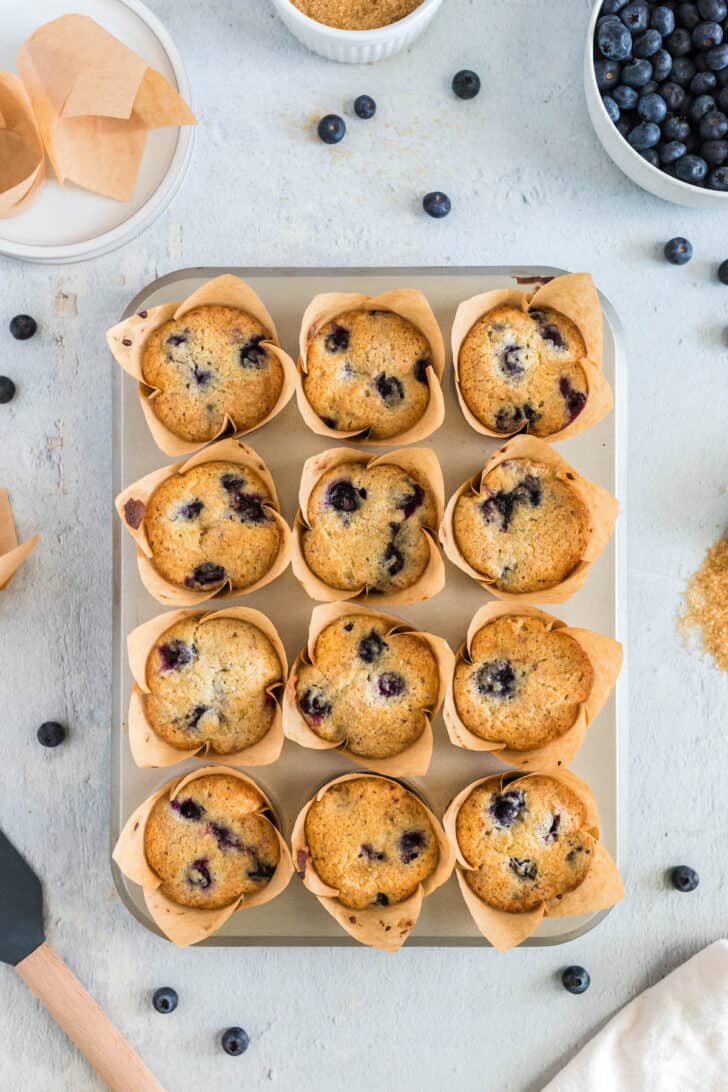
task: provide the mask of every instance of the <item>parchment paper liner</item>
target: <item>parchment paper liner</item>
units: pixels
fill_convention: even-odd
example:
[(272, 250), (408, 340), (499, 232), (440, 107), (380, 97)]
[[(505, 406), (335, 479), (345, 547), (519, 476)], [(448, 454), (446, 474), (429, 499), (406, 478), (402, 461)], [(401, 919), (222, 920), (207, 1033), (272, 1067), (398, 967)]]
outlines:
[[(599, 485), (584, 478), (552, 448), (542, 440), (531, 436), (521, 435), (512, 438), (492, 455), (481, 472), (463, 483), (449, 500), (440, 529), (440, 539), (446, 556), (458, 567), (474, 579), (494, 597), (511, 603), (560, 603), (570, 598), (583, 584), (593, 563), (606, 546), (612, 534), (618, 511), (618, 502), (609, 492)], [(581, 499), (587, 508), (591, 519), (591, 534), (582, 558), (574, 569), (564, 580), (550, 588), (520, 593), (512, 593), (498, 589), (493, 582), (470, 566), (459, 549), (453, 528), (453, 514), (458, 498), (469, 489), (478, 495), (486, 475), (503, 462), (512, 459), (529, 459), (553, 468), (557, 471), (561, 480), (568, 479), (569, 486)]]
[[(278, 500), (274, 482), (266, 464), (255, 451), (236, 438), (231, 437), (218, 441), (184, 462), (166, 466), (145, 476), (126, 488), (116, 497), (115, 507), (123, 524), (135, 540), (139, 574), (144, 586), (156, 600), (166, 606), (196, 606), (214, 597), (219, 598), (246, 595), (267, 585), (279, 576), (289, 564), (291, 551), (291, 532), (278, 510)], [(241, 589), (231, 588), (229, 580), (209, 591), (182, 588), (166, 580), (156, 569), (144, 526), (144, 515), (137, 529), (129, 523), (125, 514), (125, 504), (132, 499), (146, 505), (157, 487), (166, 479), (200, 465), (215, 461), (229, 461), (254, 471), (261, 477), (270, 492), (272, 502), (263, 506), (279, 527), (281, 539), (279, 554), (266, 574), (248, 587)]]
[(389, 605), (411, 603), (431, 598), (443, 589), (445, 581), (445, 566), (436, 543), (434, 530), (424, 529), (430, 552), (429, 560), (421, 576), (410, 587), (385, 593), (369, 593), (365, 587), (351, 591), (333, 588), (317, 577), (309, 567), (304, 555), (302, 543), (303, 535), (308, 528), (303, 513), (307, 513), (310, 496), (315, 486), (324, 473), (336, 466), (346, 463), (360, 463), (369, 467), (379, 465), (396, 465), (429, 489), (436, 506), (436, 516), (440, 521), (444, 503), (444, 484), (441, 467), (433, 450), (428, 448), (399, 449), (385, 454), (374, 456), (359, 449), (341, 447), (329, 449), (309, 458), (304, 464), (299, 489), (299, 508), (294, 521), (291, 563), (294, 574), (311, 598), (320, 602), (330, 602), (359, 599), (379, 605)]
[(581, 798), (587, 810), (587, 816), (583, 827), (596, 839), (592, 865), (585, 879), (575, 890), (549, 900), (532, 910), (511, 913), (497, 909), (480, 899), (465, 881), (463, 873), (472, 869), (461, 852), (456, 835), (457, 816), (462, 805), (472, 791), (485, 782), (492, 781), (499, 791), (506, 785), (510, 788), (536, 773), (493, 775), (476, 780), (459, 792), (450, 803), (443, 818), (443, 826), (455, 852), (456, 862), (455, 873), (465, 902), (478, 929), (497, 951), (505, 951), (520, 944), (537, 929), (544, 917), (560, 917), (591, 913), (611, 907), (624, 897), (623, 883), (615, 862), (599, 840), (599, 821), (595, 799), (589, 787), (568, 770), (550, 771), (547, 775), (563, 783)]
[[(474, 751), (495, 752), (499, 759), (522, 770), (538, 769), (542, 771), (569, 764), (582, 746), (588, 725), (594, 720), (606, 701), (618, 677), (623, 657), (621, 644), (609, 637), (589, 630), (571, 627), (554, 616), (530, 606), (513, 606), (507, 603), (494, 602), (481, 607), (474, 616), (468, 628), (466, 643), (456, 653), (443, 707), (443, 717), (450, 740), (455, 746)], [(549, 631), (558, 631), (573, 638), (588, 657), (594, 673), (592, 687), (588, 698), (580, 704), (574, 724), (562, 735), (537, 748), (518, 750), (508, 747), (505, 743), (486, 740), (471, 732), (460, 718), (454, 696), (454, 679), (456, 666), (461, 659), (469, 662), (472, 643), (479, 630), (495, 619), (507, 616), (524, 616), (539, 619), (546, 623)]]
[(279, 831), (272, 823), (280, 849), (279, 863), (269, 883), (257, 892), (247, 897), (243, 895), (227, 906), (215, 909), (192, 908), (174, 902), (160, 892), (161, 880), (148, 864), (144, 848), (145, 827), (152, 809), (158, 799), (174, 786), (169, 798), (174, 798), (186, 787), (199, 778), (219, 774), (236, 778), (253, 787), (263, 797), (263, 805), (258, 811), (269, 809), (276, 814), (267, 795), (257, 783), (239, 770), (221, 765), (202, 767), (178, 779), (172, 779), (146, 800), (131, 814), (120, 835), (112, 855), (113, 859), (126, 877), (142, 887), (147, 908), (157, 926), (168, 939), (177, 945), (184, 947), (211, 936), (238, 910), (263, 905), (285, 890), (293, 873), (293, 866), (287, 845)]
[[(299, 654), (292, 668), (283, 696), (283, 730), (287, 738), (304, 747), (320, 750), (339, 749), (340, 753), (358, 765), (384, 775), (397, 777), (418, 776), (426, 773), (431, 761), (433, 746), (432, 720), (441, 708), (454, 666), (453, 654), (445, 640), (429, 633), (417, 630), (405, 621), (383, 612), (345, 602), (318, 605), (314, 609), (310, 620), (307, 648)], [(387, 640), (404, 633), (421, 639), (426, 643), (436, 660), (438, 668), (438, 692), (434, 706), (425, 716), (425, 728), (417, 740), (397, 755), (380, 759), (354, 754), (343, 744), (325, 740), (314, 732), (300, 712), (296, 698), (296, 686), (301, 662), (313, 663), (315, 659), (315, 646), (321, 632), (334, 621), (347, 615), (359, 615), (380, 620), (391, 626), (386, 634)]]
[[(505, 440), (509, 434), (489, 429), (477, 418), (469, 407), (461, 389), (459, 371), (459, 357), (462, 344), (472, 327), (483, 315), (501, 305), (516, 307), (524, 312), (541, 307), (549, 307), (569, 317), (579, 329), (586, 343), (586, 357), (578, 361), (586, 377), (587, 399), (581, 414), (563, 428), (541, 439), (547, 442), (560, 441), (584, 431), (605, 417), (613, 409), (613, 395), (610, 385), (602, 372), (603, 336), (603, 318), (598, 294), (590, 274), (577, 273), (559, 276), (542, 285), (532, 293), (516, 289), (493, 290), (470, 298), (459, 305), (452, 325), (451, 340), (457, 397), (462, 411), (469, 425), (480, 434)], [(524, 425), (513, 430), (512, 436), (524, 430)]]
[(40, 535), (36, 534), (19, 546), (7, 489), (0, 489), (0, 592), (6, 587), (17, 570), (34, 549), (39, 540)]
[(89, 17), (71, 13), (41, 25), (19, 49), (16, 65), (31, 101), (43, 144), (61, 186), (67, 179), (87, 189), (121, 201), (132, 199), (149, 129), (196, 124), (195, 116), (169, 82), (133, 51)]
[(235, 420), (227, 415), (213, 442), (231, 430), (241, 436), (260, 428), (280, 413), (292, 396), (296, 385), (296, 367), (291, 357), (281, 348), (273, 319), (257, 293), (242, 278), (229, 274), (224, 274), (205, 283), (182, 302), (171, 303), (144, 310), (120, 322), (107, 331), (106, 338), (112, 354), (123, 370), (138, 381), (140, 405), (153, 438), (163, 453), (173, 456), (192, 454), (211, 441), (187, 441), (179, 437), (162, 423), (155, 413), (154, 402), (160, 391), (145, 382), (143, 374), (144, 351), (148, 339), (155, 330), (173, 318), (178, 319), (196, 307), (218, 305), (243, 311), (258, 321), (268, 331), (269, 337), (260, 344), (280, 361), (283, 372), (281, 392), (271, 411), (257, 423), (244, 430), (238, 430)]
[(45, 157), (38, 127), (28, 95), (20, 79), (13, 73), (0, 70), (0, 219), (14, 216), (25, 210), (36, 197), (45, 179)]
[(439, 821), (418, 795), (417, 800), (424, 808), (431, 823), (440, 851), (439, 862), (434, 872), (426, 878), (413, 895), (399, 903), (385, 907), (375, 907), (358, 910), (348, 907), (339, 901), (337, 889), (325, 884), (312, 865), (306, 841), (305, 822), (309, 810), (313, 803), (319, 801), (330, 788), (340, 783), (365, 777), (383, 776), (379, 774), (359, 772), (341, 776), (326, 783), (303, 808), (296, 819), (291, 838), (293, 859), (297, 870), (308, 890), (312, 892), (323, 907), (349, 935), (362, 944), (390, 951), (396, 951), (403, 945), (416, 923), (420, 913), (423, 899), (447, 881), (453, 870), (455, 858), (452, 848)]
[[(277, 631), (271, 621), (259, 611), (244, 607), (230, 607), (214, 612), (203, 612), (184, 610), (159, 615), (131, 631), (127, 638), (129, 664), (135, 681), (130, 700), (128, 719), (129, 742), (133, 759), (139, 768), (172, 766), (192, 756), (206, 760), (219, 759), (229, 765), (250, 767), (272, 764), (280, 755), (284, 740), (282, 720), (281, 695), (287, 674), (287, 660), (284, 647)], [(182, 619), (197, 616), (200, 624), (219, 618), (233, 618), (253, 625), (269, 639), (280, 661), (280, 682), (270, 685), (265, 692), (277, 703), (272, 723), (264, 737), (245, 749), (223, 754), (214, 751), (207, 740), (197, 747), (183, 750), (169, 744), (157, 735), (146, 713), (145, 695), (150, 693), (146, 677), (147, 660), (155, 644), (163, 634)]]
[[(359, 440), (374, 446), (415, 443), (428, 437), (442, 425), (445, 415), (444, 399), (441, 384), (445, 363), (445, 349), (441, 330), (427, 299), (418, 289), (397, 289), (373, 297), (357, 293), (332, 292), (319, 294), (308, 305), (302, 318), (299, 339), (299, 357), (296, 375), (296, 397), (299, 410), (307, 426), (316, 434), (335, 439)], [(384, 439), (371, 438), (368, 429), (346, 431), (328, 427), (313, 408), (305, 393), (303, 378), (307, 373), (307, 356), (309, 345), (319, 329), (337, 316), (352, 310), (373, 310), (390, 311), (411, 322), (427, 339), (431, 352), (432, 365), (425, 370), (430, 394), (427, 406), (422, 416), (414, 425), (402, 432)]]

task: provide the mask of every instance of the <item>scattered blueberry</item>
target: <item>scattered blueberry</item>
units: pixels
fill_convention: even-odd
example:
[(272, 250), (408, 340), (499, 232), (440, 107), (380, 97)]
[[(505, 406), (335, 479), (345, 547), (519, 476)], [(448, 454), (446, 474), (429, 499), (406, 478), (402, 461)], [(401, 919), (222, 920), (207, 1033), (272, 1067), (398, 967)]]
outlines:
[(170, 803), (170, 807), (186, 820), (198, 822), (205, 813), (205, 808), (191, 798), (186, 798), (182, 800), (175, 798)]
[(398, 841), (398, 846), (401, 860), (404, 864), (408, 864), (418, 858), (421, 850), (425, 848), (426, 842), (426, 837), (424, 832), (415, 830), (413, 831), (405, 831), (400, 837)]
[(426, 194), (423, 198), (422, 203), (424, 211), (430, 216), (434, 218), (442, 218), (448, 215), (451, 210), (451, 202), (449, 197), (443, 193), (438, 191), (434, 191)]
[(565, 989), (569, 992), (577, 995), (585, 992), (589, 988), (591, 980), (588, 971), (582, 967), (577, 965), (573, 965), (566, 968), (562, 974), (562, 983)]
[(315, 724), (320, 723), (325, 717), (329, 716), (332, 710), (332, 704), (321, 688), (314, 686), (306, 690), (299, 702), (302, 713), (310, 718)]
[(226, 571), (223, 566), (209, 562), (204, 562), (195, 568), (191, 574), (185, 578), (185, 585), (190, 588), (203, 587), (207, 587), (214, 585), (222, 584), (226, 578)]
[(346, 126), (344, 120), (340, 116), (333, 114), (323, 116), (318, 124), (318, 136), (324, 143), (332, 145), (340, 142), (344, 137), (346, 130)]
[(372, 630), (367, 636), (361, 639), (358, 645), (357, 650), (358, 657), (364, 662), (370, 664), (380, 657), (388, 647), (387, 643), (383, 639), (376, 631)]
[(209, 862), (207, 858), (198, 858), (191, 862), (186, 871), (186, 881), (191, 887), (206, 890), (213, 885), (213, 881), (209, 866)]
[(226, 1054), (233, 1056), (239, 1056), (246, 1052), (250, 1044), (250, 1040), (246, 1031), (240, 1027), (231, 1027), (223, 1032), (221, 1039), (221, 1045)]
[(265, 365), (267, 361), (267, 357), (265, 349), (261, 347), (260, 343), (265, 340), (265, 335), (254, 335), (245, 344), (240, 347), (239, 354), (240, 363), (242, 367), (254, 370), (261, 370)]
[(191, 663), (197, 657), (197, 648), (195, 644), (190, 644), (176, 638), (158, 647), (158, 651), (161, 664), (161, 670), (164, 672), (181, 669)]
[(357, 116), (362, 119), (370, 119), (376, 114), (376, 103), (374, 99), (368, 95), (359, 95), (354, 102), (354, 110)]
[(512, 664), (506, 660), (493, 660), (482, 664), (476, 675), (476, 683), (479, 693), (495, 698), (510, 701), (516, 694), (516, 676)]
[(511, 857), (509, 860), (509, 867), (519, 879), (527, 880), (532, 882), (536, 880), (538, 873), (538, 867), (535, 860), (528, 858), (523, 858)]
[(351, 481), (342, 479), (334, 482), (328, 487), (326, 497), (327, 503), (331, 505), (336, 511), (344, 513), (351, 513), (359, 509), (360, 505), (360, 495)]
[(718, 267), (718, 278), (724, 285), (728, 285), (728, 260), (724, 260)]
[(404, 399), (404, 387), (400, 380), (394, 376), (388, 376), (384, 374), (380, 374), (375, 377), (374, 382), (375, 388), (382, 399), (388, 406), (395, 406)]
[(0, 376), (0, 404), (5, 404), (10, 402), (13, 398), (16, 392), (16, 387), (13, 381), (9, 378), (5, 376)]
[(9, 327), (11, 335), (18, 340), (26, 340), (32, 337), (36, 333), (37, 327), (36, 321), (30, 315), (21, 314), (13, 317), (10, 322)]
[(39, 743), (44, 747), (53, 748), (62, 743), (66, 735), (66, 730), (64, 726), (58, 722), (51, 721), (42, 723), (37, 731), (37, 738)]
[(695, 890), (699, 884), (699, 876), (697, 872), (689, 866), (681, 865), (673, 868), (670, 874), (673, 887), (677, 890), (684, 893), (689, 893)]
[(481, 88), (481, 82), (479, 76), (474, 71), (465, 69), (457, 72), (453, 78), (452, 83), (452, 88), (456, 96), (464, 100), (468, 100), (477, 96)]
[(350, 340), (350, 330), (337, 324), (330, 333), (326, 335), (324, 342), (326, 350), (331, 353), (345, 352), (348, 349)]
[(488, 810), (491, 816), (499, 827), (508, 829), (516, 822), (525, 806), (525, 796), (522, 790), (508, 790), (494, 795)]
[(162, 987), (155, 990), (152, 997), (152, 1002), (156, 1011), (163, 1014), (167, 1014), (172, 1012), (178, 1007), (178, 994), (172, 987)]
[(406, 683), (404, 678), (397, 672), (385, 672), (377, 679), (377, 687), (380, 695), (387, 698), (399, 697), (406, 691)]
[(690, 241), (683, 237), (674, 237), (665, 244), (664, 250), (664, 254), (669, 263), (676, 265), (683, 265), (689, 262), (693, 256), (693, 247)]

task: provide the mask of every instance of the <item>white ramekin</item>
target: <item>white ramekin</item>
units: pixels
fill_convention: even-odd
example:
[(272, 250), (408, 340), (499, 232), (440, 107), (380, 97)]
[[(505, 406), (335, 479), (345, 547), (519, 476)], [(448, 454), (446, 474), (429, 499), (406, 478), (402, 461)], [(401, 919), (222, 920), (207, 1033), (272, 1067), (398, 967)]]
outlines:
[(424, 0), (406, 17), (392, 24), (371, 30), (346, 30), (328, 26), (309, 18), (289, 0), (270, 0), (281, 18), (292, 33), (309, 49), (331, 60), (358, 64), (375, 62), (394, 55), (409, 46), (429, 25), (444, 0)]
[(587, 109), (596, 134), (608, 155), (627, 176), (641, 187), (661, 199), (685, 206), (696, 208), (717, 207), (728, 200), (728, 193), (695, 186), (668, 175), (650, 164), (628, 143), (607, 115), (596, 81), (593, 59), (593, 46), (596, 24), (602, 5), (602, 0), (597, 0), (589, 24), (586, 46), (584, 78)]

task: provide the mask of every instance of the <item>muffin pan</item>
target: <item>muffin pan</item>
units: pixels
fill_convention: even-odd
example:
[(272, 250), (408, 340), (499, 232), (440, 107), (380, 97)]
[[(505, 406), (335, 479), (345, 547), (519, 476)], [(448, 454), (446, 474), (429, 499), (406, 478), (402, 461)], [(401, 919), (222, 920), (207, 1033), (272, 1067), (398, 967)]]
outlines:
[[(273, 315), (283, 347), (295, 355), (301, 314), (312, 298), (320, 292), (355, 291), (374, 295), (400, 287), (418, 288), (428, 297), (447, 339), (457, 304), (478, 292), (533, 284), (564, 272), (559, 269), (472, 267), (447, 269), (188, 269), (169, 274), (143, 289), (124, 314), (184, 298), (202, 283), (226, 271), (240, 275), (258, 291)], [(552, 612), (569, 624), (596, 630), (625, 642), (626, 379), (619, 321), (608, 301), (602, 298), (605, 318), (604, 371), (615, 392), (615, 412), (589, 430), (558, 445), (558, 450), (585, 476), (618, 496), (622, 511), (612, 540), (594, 565), (583, 588)], [(185, 757), (172, 769), (137, 769), (132, 759), (126, 732), (127, 711), (133, 682), (126, 658), (126, 633), (161, 612), (138, 578), (133, 542), (115, 518), (113, 536), (113, 674), (111, 847), (132, 810), (167, 781), (200, 767), (200, 761)], [(269, 905), (233, 915), (215, 936), (201, 943), (215, 945), (354, 946), (295, 876), (285, 893)], [(571, 768), (592, 787), (598, 801), (604, 845), (619, 863), (624, 851), (619, 785), (625, 768), (627, 699), (626, 672), (623, 668), (617, 687), (598, 716)], [(276, 764), (256, 768), (252, 774), (272, 799), (288, 840), (298, 811), (324, 782), (352, 771), (352, 763), (335, 751), (309, 751), (288, 741)], [(302, 463), (333, 443), (307, 429), (293, 400), (277, 418), (244, 438), (266, 461), (275, 479), (284, 518), (293, 525)], [(113, 493), (165, 463), (146, 426), (134, 384), (111, 361), (113, 390)], [(465, 784), (505, 768), (493, 755), (462, 750), (450, 745), (440, 712), (433, 722), (435, 743), (430, 772), (409, 782), (439, 817)], [(464, 640), (471, 618), (491, 597), (448, 561), (446, 589), (429, 601), (392, 608), (415, 627), (444, 637), (455, 651)], [(446, 406), (445, 424), (421, 446), (432, 447), (442, 463), (447, 496), (482, 466), (500, 442), (477, 434), (466, 422), (457, 403), (450, 361), (443, 380)], [(428, 898), (407, 946), (485, 946), (452, 878)], [(266, 613), (280, 632), (291, 664), (305, 644), (313, 603), (289, 569), (272, 584), (238, 601)], [(606, 912), (546, 920), (526, 945), (566, 943), (594, 927)], [(157, 931), (146, 909), (141, 890), (112, 866), (118, 891), (129, 910), (150, 930)]]

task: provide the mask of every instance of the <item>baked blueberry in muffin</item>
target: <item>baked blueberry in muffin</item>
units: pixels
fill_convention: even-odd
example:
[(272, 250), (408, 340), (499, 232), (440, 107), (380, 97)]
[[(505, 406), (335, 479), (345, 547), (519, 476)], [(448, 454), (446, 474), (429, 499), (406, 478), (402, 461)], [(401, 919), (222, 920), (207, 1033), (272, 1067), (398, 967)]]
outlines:
[(430, 551), (425, 528), (432, 528), (436, 521), (436, 504), (428, 488), (398, 466), (391, 464), (368, 465), (352, 462), (336, 465), (323, 474), (311, 492), (305, 517), (308, 525), (302, 535), (302, 548), (306, 562), (316, 576), (332, 588), (353, 591), (363, 588), (382, 593), (408, 588), (416, 582), (427, 567)]
[(510, 912), (528, 911), (551, 899), (576, 889), (586, 877), (591, 867), (596, 842), (594, 837), (585, 827), (587, 816), (586, 807), (578, 795), (563, 782), (546, 775), (534, 775), (505, 783), (502, 778), (490, 778), (476, 786), (459, 809), (456, 824), (457, 841), (464, 857), (472, 868), (462, 873), (468, 886), (485, 902), (498, 909)]
[(249, 783), (227, 775), (209, 775), (192, 780), (174, 799), (167, 791), (158, 799), (148, 816), (144, 836), (144, 851), (148, 864), (161, 880), (161, 892), (171, 900), (184, 906), (210, 909), (224, 907), (242, 896), (251, 896), (267, 885), (275, 873), (280, 857), (279, 843), (271, 822), (263, 813), (267, 805), (261, 794)]
[(553, 587), (568, 577), (582, 559), (590, 535), (590, 514), (585, 504), (562, 472), (532, 459), (506, 459), (486, 474), (478, 493), (466, 489), (458, 498), (453, 513), (453, 530), (458, 548), (469, 565), (503, 591), (513, 593), (535, 592)]
[(575, 722), (581, 705), (590, 695), (595, 674), (588, 656), (574, 638), (539, 618), (529, 616), (507, 615), (492, 620), (477, 631), (471, 643), (469, 659), (459, 659), (455, 669), (453, 691), (456, 710), (466, 728), (481, 739), (500, 743), (519, 752), (540, 747), (564, 734)]
[(371, 439), (380, 440), (398, 435), (413, 426), (424, 415), (430, 396), (426, 370), (431, 366), (431, 350), (426, 337), (409, 321), (396, 313), (380, 310), (355, 310), (342, 313), (323, 325), (309, 342), (303, 386), (306, 396), (313, 409), (328, 427), (341, 431), (367, 431)]
[(185, 472), (169, 477), (158, 486), (138, 516), (142, 520), (155, 565), (160, 574), (171, 583), (188, 589), (210, 591), (229, 581), (234, 589), (244, 589), (262, 578), (272, 567), (281, 546), (281, 532), (271, 513), (272, 496), (262, 478), (251, 469), (232, 462), (212, 461), (194, 466)]
[(588, 390), (586, 375), (580, 363), (586, 356), (586, 344), (577, 326), (563, 314), (548, 307), (525, 311), (511, 305), (501, 305), (490, 310), (474, 323), (460, 346), (458, 365), (459, 386), (464, 400), (473, 415), (490, 431), (504, 435), (524, 431), (543, 437), (559, 432), (577, 418), (586, 405)]
[(436, 707), (439, 687), (438, 664), (432, 651), (423, 638), (407, 633), (390, 633), (391, 625), (376, 616), (354, 614), (341, 617), (324, 628), (317, 638), (312, 663), (301, 662), (296, 684), (296, 697), (299, 709), (307, 723), (321, 739), (344, 744), (355, 755), (365, 758), (385, 758), (399, 754), (410, 746), (422, 735), (430, 712)]
[(201, 619), (199, 615), (178, 621), (160, 636), (147, 658), (146, 680), (149, 691), (144, 697), (146, 716), (157, 736), (181, 751), (197, 749), (206, 742), (217, 754), (230, 754), (250, 747), (264, 737), (271, 727), (276, 709), (270, 689), (282, 683), (280, 660), (268, 637), (254, 624), (231, 617)]
[(338, 891), (338, 898), (345, 906), (356, 909), (397, 904), (408, 898), (437, 868), (440, 855), (438, 842), (426, 810), (417, 798), (397, 782), (385, 778), (364, 776), (330, 786), (311, 806), (305, 819), (305, 836), (312, 865), (322, 880)]
[(164, 323), (150, 334), (144, 346), (142, 372), (144, 382), (157, 390), (153, 402), (154, 413), (174, 435), (184, 440), (201, 443), (212, 439), (221, 432), (227, 416), (233, 420), (237, 431), (249, 430), (268, 416), (276, 404), (283, 386), (283, 370), (279, 360), (263, 343), (271, 337), (262, 324), (244, 311), (219, 305), (206, 305)]

